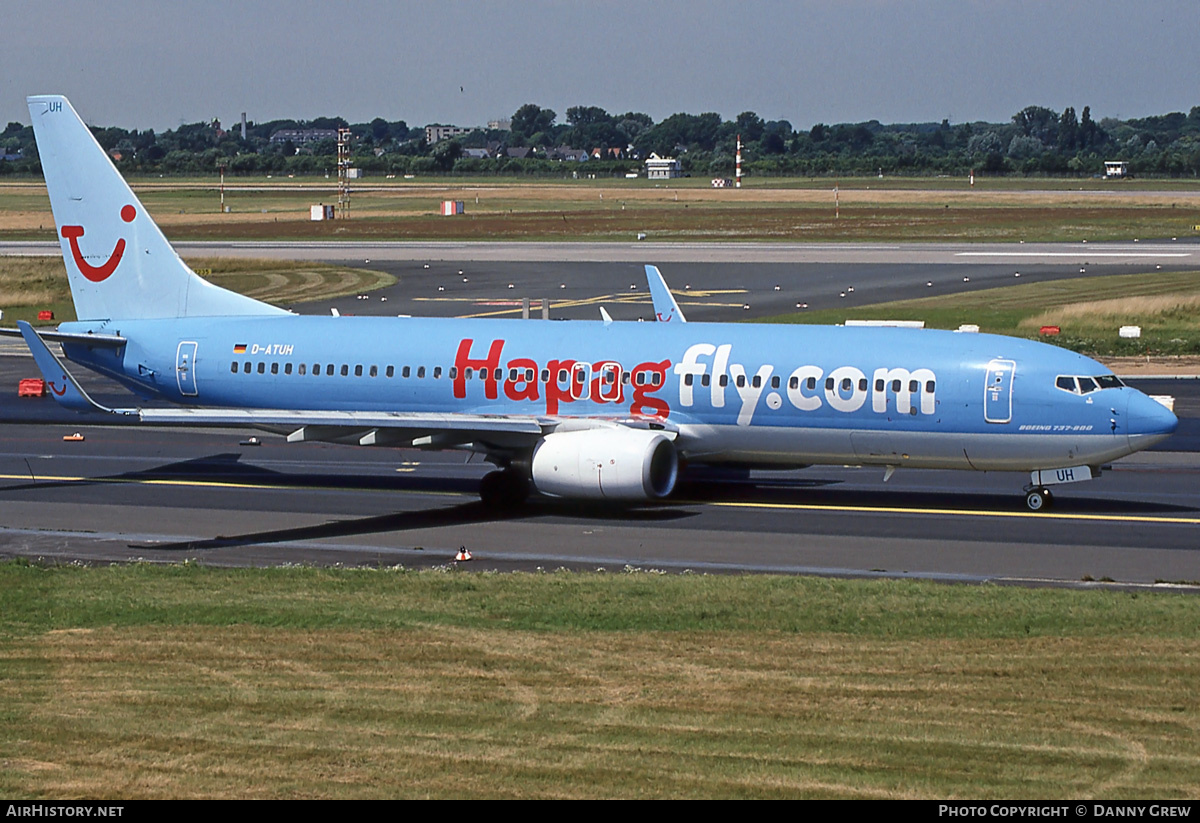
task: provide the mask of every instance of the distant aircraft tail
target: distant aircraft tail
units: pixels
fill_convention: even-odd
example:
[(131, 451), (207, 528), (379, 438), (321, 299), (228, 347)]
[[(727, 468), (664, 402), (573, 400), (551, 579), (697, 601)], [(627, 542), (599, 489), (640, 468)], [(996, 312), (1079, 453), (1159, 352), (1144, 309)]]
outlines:
[(671, 293), (665, 281), (657, 267), (646, 264), (645, 269), (657, 321), (662, 322), (686, 322), (685, 317)]
[(280, 309), (221, 288), (201, 279), (181, 260), (65, 97), (56, 94), (27, 97), (38, 149), (78, 318), (84, 320), (162, 318), (193, 316), (260, 315), (284, 313)]

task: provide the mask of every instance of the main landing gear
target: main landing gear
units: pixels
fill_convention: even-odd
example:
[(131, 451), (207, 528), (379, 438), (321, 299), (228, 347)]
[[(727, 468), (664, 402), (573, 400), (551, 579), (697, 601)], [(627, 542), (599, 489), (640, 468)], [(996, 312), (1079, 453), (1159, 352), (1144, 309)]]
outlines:
[(507, 469), (490, 472), (482, 478), (479, 491), (482, 502), (489, 508), (509, 508), (518, 506), (526, 500), (531, 492), (531, 483), (524, 474), (514, 469)]

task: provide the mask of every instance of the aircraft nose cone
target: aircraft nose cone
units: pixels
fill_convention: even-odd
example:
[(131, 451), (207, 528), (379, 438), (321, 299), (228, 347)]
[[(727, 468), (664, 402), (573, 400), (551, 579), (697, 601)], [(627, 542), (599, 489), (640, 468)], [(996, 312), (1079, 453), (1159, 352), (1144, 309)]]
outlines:
[(1178, 425), (1178, 419), (1175, 414), (1159, 402), (1144, 394), (1135, 391), (1130, 394), (1127, 410), (1127, 429), (1130, 447), (1135, 450), (1143, 449), (1162, 441), (1174, 433)]

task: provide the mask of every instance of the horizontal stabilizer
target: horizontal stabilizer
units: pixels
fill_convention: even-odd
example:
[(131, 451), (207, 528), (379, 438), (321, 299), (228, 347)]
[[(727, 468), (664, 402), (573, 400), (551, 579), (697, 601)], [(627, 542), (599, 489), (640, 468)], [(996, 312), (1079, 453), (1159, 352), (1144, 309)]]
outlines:
[(18, 321), (18, 329), (25, 340), (51, 394), (59, 404), (69, 409), (82, 412), (95, 411), (107, 413), (130, 414), (131, 410), (116, 410), (105, 407), (93, 401), (61, 362), (49, 349), (44, 341), (27, 321)]
[[(44, 341), (55, 343), (75, 343), (106, 348), (119, 348), (127, 343), (127, 339), (119, 335), (49, 331), (38, 331), (38, 336)], [(0, 328), (0, 336), (15, 337), (25, 337), (20, 329)]]

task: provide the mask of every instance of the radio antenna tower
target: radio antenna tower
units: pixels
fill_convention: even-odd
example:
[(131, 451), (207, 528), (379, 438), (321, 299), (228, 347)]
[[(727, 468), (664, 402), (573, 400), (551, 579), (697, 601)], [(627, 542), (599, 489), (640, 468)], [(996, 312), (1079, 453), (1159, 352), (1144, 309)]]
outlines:
[(348, 179), (348, 172), (351, 161), (350, 147), (351, 133), (350, 128), (338, 128), (337, 156), (338, 172), (338, 210), (340, 219), (349, 219), (350, 205), (350, 191)]

